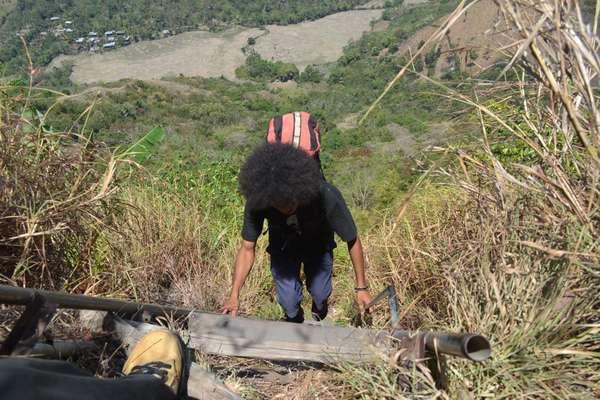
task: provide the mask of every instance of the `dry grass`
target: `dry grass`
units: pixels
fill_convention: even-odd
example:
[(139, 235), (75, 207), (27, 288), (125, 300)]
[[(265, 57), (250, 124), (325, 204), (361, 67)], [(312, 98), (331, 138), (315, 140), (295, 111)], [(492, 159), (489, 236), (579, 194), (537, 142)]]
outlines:
[(110, 200), (116, 189), (113, 183), (116, 162), (106, 150), (90, 142), (87, 137), (66, 133), (54, 132), (44, 124), (44, 116), (34, 112), (30, 105), (32, 86), (28, 88), (13, 84), (0, 87), (0, 279), (4, 282), (21, 285), (53, 287), (66, 287), (71, 290), (84, 289), (95, 283), (88, 280), (93, 267), (93, 253), (99, 229), (109, 228), (112, 212), (118, 206)]
[[(505, 49), (516, 55), (505, 70), (514, 78), (505, 84), (500, 81), (492, 91), (487, 84), (467, 95), (440, 86), (448, 96), (469, 106), (481, 127), (481, 140), (467, 148), (451, 148), (457, 156), (454, 166), (439, 171), (447, 183), (420, 187), (408, 206), (403, 205), (382, 226), (381, 244), (371, 256), (382, 266), (393, 265), (389, 273), (402, 292), (403, 325), (428, 329), (483, 332), (495, 346), (491, 361), (479, 365), (455, 360), (450, 363), (451, 383), (449, 397), (566, 399), (597, 398), (600, 392), (600, 327), (598, 317), (600, 281), (598, 235), (600, 229), (598, 153), (600, 146), (597, 81), (600, 73), (598, 58), (599, 41), (594, 28), (584, 23), (577, 1), (516, 1), (497, 1), (512, 31), (509, 35), (521, 38)], [(377, 381), (394, 374), (380, 366), (347, 371), (348, 380), (358, 389), (370, 380)], [(399, 398), (389, 390), (397, 380), (358, 395), (362, 398)], [(394, 371), (396, 376), (407, 376), (406, 371)], [(431, 392), (426, 397), (447, 396)], [(420, 397), (412, 391), (406, 397)]]
[[(120, 288), (131, 297), (139, 300), (178, 304), (204, 310), (217, 310), (228, 294), (230, 273), (238, 243), (238, 227), (236, 223), (219, 220), (212, 214), (212, 206), (201, 201), (197, 193), (189, 192), (184, 196), (174, 193), (159, 182), (144, 180), (142, 184), (133, 186), (124, 191), (121, 197), (130, 207), (121, 215), (121, 233), (106, 236), (108, 250), (106, 262), (110, 265), (115, 282), (110, 286)], [(266, 256), (257, 253), (257, 270), (251, 276), (244, 294), (243, 311), (251, 313), (257, 309), (265, 291), (264, 283), (269, 282), (267, 269), (263, 267)], [(202, 181), (203, 177), (198, 175), (197, 180)]]

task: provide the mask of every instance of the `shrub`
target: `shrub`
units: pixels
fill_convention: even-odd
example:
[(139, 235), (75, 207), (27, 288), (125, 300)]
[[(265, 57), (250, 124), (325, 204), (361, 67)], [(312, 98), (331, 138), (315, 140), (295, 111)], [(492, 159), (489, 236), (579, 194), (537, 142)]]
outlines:
[(302, 82), (306, 82), (317, 83), (321, 82), (324, 78), (324, 74), (318, 69), (318, 67), (311, 65), (310, 65), (306, 67), (306, 69), (300, 74), (299, 81)]
[(273, 62), (262, 59), (257, 53), (253, 53), (248, 56), (244, 65), (236, 69), (236, 76), (243, 79), (250, 79), (260, 81), (274, 81), (278, 80), (283, 82), (291, 80), (297, 80), (299, 76), (299, 70), (294, 64), (280, 62), (282, 61)]

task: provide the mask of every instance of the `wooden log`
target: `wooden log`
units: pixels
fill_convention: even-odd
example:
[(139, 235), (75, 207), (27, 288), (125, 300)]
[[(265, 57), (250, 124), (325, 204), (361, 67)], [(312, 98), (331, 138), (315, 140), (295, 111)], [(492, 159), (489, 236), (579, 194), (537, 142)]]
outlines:
[[(191, 363), (187, 384), (188, 388), (188, 395), (192, 398), (200, 400), (242, 400), (239, 395), (230, 390), (211, 373), (209, 371), (195, 363)], [(159, 329), (166, 329), (155, 325), (124, 320), (115, 316), (114, 321), (114, 332), (121, 340), (126, 347), (127, 352), (147, 333)]]
[(192, 310), (184, 309), (165, 305), (147, 304), (140, 304), (132, 302), (107, 298), (64, 293), (45, 290), (15, 287), (7, 285), (0, 284), (0, 302), (7, 304), (28, 304), (36, 294), (41, 295), (46, 299), (48, 303), (54, 304), (60, 308), (82, 309), (113, 312), (121, 315), (134, 316), (138, 316), (145, 312), (155, 316), (166, 315), (177, 318), (185, 318)]
[(27, 354), (30, 357), (46, 357), (56, 359), (60, 359), (68, 357), (79, 356), (92, 351), (97, 350), (97, 346), (94, 342), (88, 341), (62, 340), (55, 340), (51, 343), (37, 342)]

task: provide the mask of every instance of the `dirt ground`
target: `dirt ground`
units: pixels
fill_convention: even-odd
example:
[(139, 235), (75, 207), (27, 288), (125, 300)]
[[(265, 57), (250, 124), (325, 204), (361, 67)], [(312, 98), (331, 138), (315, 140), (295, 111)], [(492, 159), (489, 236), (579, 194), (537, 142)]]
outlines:
[(381, 18), (383, 9), (374, 10), (355, 10), (334, 14), (315, 21), (285, 26), (269, 25), (266, 30), (235, 27), (224, 32), (214, 33), (203, 31), (188, 32), (164, 39), (137, 43), (120, 49), (96, 54), (85, 54), (74, 56), (61, 56), (53, 61), (52, 66), (61, 66), (65, 61), (75, 64), (71, 78), (77, 84), (91, 84), (115, 81), (127, 78), (147, 80), (176, 75), (235, 78), (235, 69), (246, 61), (241, 48), (247, 45), (248, 38), (253, 37), (257, 38), (256, 49), (264, 59), (294, 62), (301, 70), (308, 65), (335, 61), (342, 55), (343, 47), (353, 40), (360, 38), (363, 33), (371, 29), (370, 22)]

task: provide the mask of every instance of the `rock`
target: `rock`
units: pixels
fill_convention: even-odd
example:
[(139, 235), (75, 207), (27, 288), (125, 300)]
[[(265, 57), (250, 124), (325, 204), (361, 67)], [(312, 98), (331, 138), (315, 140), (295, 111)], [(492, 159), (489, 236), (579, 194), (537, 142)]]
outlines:
[(87, 310), (79, 310), (79, 321), (82, 328), (87, 329), (92, 332), (104, 332), (104, 323), (108, 316), (108, 313), (103, 311)]

